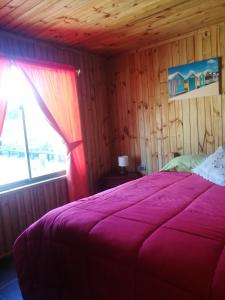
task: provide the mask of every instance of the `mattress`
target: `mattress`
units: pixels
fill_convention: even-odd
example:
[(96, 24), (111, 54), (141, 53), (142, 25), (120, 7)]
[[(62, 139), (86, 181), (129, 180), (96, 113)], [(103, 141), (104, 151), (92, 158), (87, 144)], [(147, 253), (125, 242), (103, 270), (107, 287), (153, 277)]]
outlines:
[(170, 300), (225, 299), (225, 188), (216, 185), (193, 173), (161, 172), (152, 174), (84, 199), (76, 201), (51, 211), (27, 229), (16, 241), (14, 247), (14, 255), (20, 284), (24, 300), (66, 299), (89, 300)]

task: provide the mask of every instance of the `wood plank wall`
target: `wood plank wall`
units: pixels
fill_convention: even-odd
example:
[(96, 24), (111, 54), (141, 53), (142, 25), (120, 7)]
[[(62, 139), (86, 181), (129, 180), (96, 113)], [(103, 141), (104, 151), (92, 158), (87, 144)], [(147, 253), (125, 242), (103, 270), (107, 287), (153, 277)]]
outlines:
[[(109, 84), (108, 90), (112, 115), (112, 130), (113, 164), (115, 167), (117, 155), (128, 154), (130, 158), (130, 169), (135, 170), (140, 163), (147, 165), (147, 173), (160, 169), (172, 157), (174, 152), (178, 152), (182, 154), (212, 153), (218, 146), (225, 143), (225, 61), (225, 24), (221, 23), (189, 34), (188, 36), (157, 46), (151, 45), (147, 48), (134, 52), (130, 52), (110, 58), (108, 62)], [(177, 101), (168, 103), (167, 72), (168, 67), (184, 64), (221, 55), (222, 61), (222, 95), (210, 97), (203, 97)]]
[[(99, 178), (110, 169), (111, 165), (110, 161), (109, 116), (109, 108), (105, 101), (107, 92), (106, 87), (105, 64), (105, 58), (87, 53), (68, 49), (36, 40), (27, 39), (8, 33), (4, 31), (0, 31), (0, 54), (32, 58), (73, 65), (76, 69), (80, 69), (80, 75), (78, 79), (78, 88), (83, 134), (84, 145), (86, 153), (86, 159), (90, 190), (91, 193), (95, 193), (97, 189), (97, 185)], [(0, 197), (0, 258), (11, 251), (12, 244), (18, 235), (30, 224), (36, 220), (44, 213), (68, 201), (66, 184), (65, 179), (62, 181), (50, 182), (46, 184), (35, 185), (30, 188), (22, 189), (16, 192), (1, 194)]]
[(6, 193), (0, 193), (0, 258), (10, 253), (15, 239), (21, 234), (23, 230), (47, 212), (52, 209), (65, 204), (68, 202), (67, 184), (65, 177), (47, 181), (43, 183), (34, 184), (27, 188), (22, 188)]
[(110, 113), (106, 98), (107, 91), (106, 86), (105, 63), (105, 58), (85, 52), (75, 50), (37, 40), (29, 39), (0, 30), (0, 53), (16, 56), (32, 58), (73, 65), (77, 69), (81, 70), (78, 80), (78, 88), (83, 134), (84, 145), (86, 153), (86, 160), (89, 180), (90, 192), (95, 193), (97, 189), (97, 184), (100, 177), (109, 170), (111, 165), (110, 141), (109, 121)]

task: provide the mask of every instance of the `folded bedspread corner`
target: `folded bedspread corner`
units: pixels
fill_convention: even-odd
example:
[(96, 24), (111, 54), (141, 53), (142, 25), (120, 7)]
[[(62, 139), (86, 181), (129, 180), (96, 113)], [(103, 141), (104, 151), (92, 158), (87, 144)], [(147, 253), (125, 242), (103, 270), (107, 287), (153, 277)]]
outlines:
[(160, 172), (125, 184), (116, 188), (64, 206), (51, 211), (30, 227), (16, 240), (14, 247), (14, 255), (21, 288), (25, 300), (49, 300), (53, 299), (78, 300), (181, 300), (225, 299), (225, 254), (224, 250), (225, 236), (225, 188), (213, 184), (196, 175), (188, 173)]

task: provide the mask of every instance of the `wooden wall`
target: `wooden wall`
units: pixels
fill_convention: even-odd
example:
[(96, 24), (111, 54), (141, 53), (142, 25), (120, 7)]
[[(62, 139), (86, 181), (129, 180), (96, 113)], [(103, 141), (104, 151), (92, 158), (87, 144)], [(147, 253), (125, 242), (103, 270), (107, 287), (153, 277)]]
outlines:
[[(111, 165), (110, 161), (109, 124), (109, 109), (106, 100), (107, 89), (106, 88), (105, 63), (105, 58), (87, 53), (68, 49), (36, 40), (26, 39), (0, 30), (0, 54), (32, 58), (73, 65), (76, 69), (80, 69), (80, 74), (78, 80), (78, 93), (80, 106), (83, 135), (90, 190), (91, 193), (96, 192), (99, 178), (110, 169)], [(11, 248), (18, 235), (29, 225), (49, 210), (68, 202), (66, 181), (63, 179), (40, 184), (13, 192), (5, 193), (0, 194), (0, 258), (11, 252)]]
[(11, 253), (12, 247), (15, 240), (22, 232), (26, 228), (35, 221), (47, 212), (52, 209), (65, 204), (68, 202), (67, 184), (65, 177), (47, 181), (44, 183), (33, 184), (27, 188), (16, 189), (7, 193), (0, 193), (0, 258)]
[[(225, 24), (221, 23), (189, 34), (182, 38), (158, 45), (151, 45), (147, 48), (113, 57), (108, 61), (109, 85), (109, 95), (112, 114), (112, 132), (113, 161), (115, 166), (117, 154), (128, 154), (130, 158), (130, 167), (133, 171), (140, 162), (147, 165), (147, 172), (160, 169), (172, 157), (174, 152), (184, 154), (211, 153), (220, 145), (225, 143), (225, 98), (224, 94), (225, 88)], [(168, 103), (167, 72), (168, 67), (189, 63), (217, 56), (222, 56), (222, 96), (205, 97), (176, 101)]]
[(8, 55), (23, 56), (66, 64), (70, 64), (81, 71), (78, 80), (78, 89), (80, 105), (84, 144), (86, 152), (88, 175), (89, 179), (90, 191), (92, 193), (96, 192), (97, 183), (100, 176), (110, 170), (110, 166), (109, 127), (109, 109), (106, 101), (106, 93), (105, 58), (85, 52), (77, 51), (67, 48), (37, 40), (23, 38), (18, 35), (14, 35), (10, 33), (0, 30), (0, 53)]

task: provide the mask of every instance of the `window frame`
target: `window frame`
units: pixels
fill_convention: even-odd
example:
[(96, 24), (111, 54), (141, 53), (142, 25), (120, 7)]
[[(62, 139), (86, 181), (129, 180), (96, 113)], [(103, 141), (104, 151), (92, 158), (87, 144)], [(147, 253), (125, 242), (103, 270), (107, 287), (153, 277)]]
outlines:
[(5, 192), (7, 192), (15, 188), (22, 187), (28, 187), (33, 184), (36, 183), (43, 182), (47, 181), (51, 179), (55, 179), (64, 176), (66, 176), (66, 170), (64, 170), (62, 171), (56, 172), (48, 174), (33, 178), (29, 179), (30, 178), (26, 179), (2, 185), (0, 185), (0, 193)]
[[(21, 119), (23, 130), (23, 139), (25, 147), (24, 147), (26, 162), (26, 167), (28, 171), (28, 174), (29, 178), (23, 179), (0, 185), (0, 193), (6, 192), (11, 190), (15, 188), (29, 186), (35, 183), (47, 181), (53, 179), (67, 175), (66, 174), (66, 168), (63, 170), (55, 172), (49, 173), (39, 176), (32, 177), (32, 169), (31, 167), (30, 156), (27, 129), (25, 110), (22, 102), (18, 108), (21, 114)], [(66, 159), (66, 155), (65, 153), (65, 157)], [(55, 130), (54, 127), (53, 130)]]

